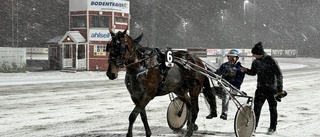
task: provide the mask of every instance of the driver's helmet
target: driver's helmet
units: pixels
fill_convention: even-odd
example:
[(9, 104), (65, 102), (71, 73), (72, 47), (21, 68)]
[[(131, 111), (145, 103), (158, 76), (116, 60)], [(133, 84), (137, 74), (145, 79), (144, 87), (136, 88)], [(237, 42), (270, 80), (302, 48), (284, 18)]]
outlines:
[(227, 55), (228, 56), (234, 56), (239, 57), (239, 53), (238, 50), (233, 49), (229, 51)]

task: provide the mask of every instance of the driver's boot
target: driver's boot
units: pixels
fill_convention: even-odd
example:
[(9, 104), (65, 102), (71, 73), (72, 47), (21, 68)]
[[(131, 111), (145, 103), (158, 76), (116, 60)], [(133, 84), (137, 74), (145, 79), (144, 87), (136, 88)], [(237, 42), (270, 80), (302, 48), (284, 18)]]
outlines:
[(215, 110), (211, 110), (210, 114), (207, 116), (206, 115), (206, 119), (212, 119), (213, 117), (217, 117), (217, 112)]
[(209, 90), (203, 90), (203, 93), (206, 99), (210, 106), (210, 113), (207, 117), (206, 115), (206, 119), (212, 119), (213, 117), (217, 117), (217, 112), (216, 101), (215, 94), (214, 96), (213, 91)]

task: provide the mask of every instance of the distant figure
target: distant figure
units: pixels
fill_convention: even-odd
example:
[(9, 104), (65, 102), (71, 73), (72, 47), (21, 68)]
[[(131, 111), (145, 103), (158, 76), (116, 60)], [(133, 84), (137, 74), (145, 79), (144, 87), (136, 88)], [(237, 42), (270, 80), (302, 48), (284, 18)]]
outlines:
[[(251, 69), (246, 68), (242, 67), (241, 70), (247, 74), (253, 76), (257, 75), (257, 88), (255, 92), (254, 103), (254, 110), (256, 118), (256, 127), (254, 128), (257, 128), (259, 121), (261, 110), (263, 105), (266, 99), (268, 101), (270, 114), (270, 126), (268, 130), (267, 134), (273, 134), (276, 130), (278, 114), (277, 113), (277, 102), (275, 98), (275, 97), (278, 93), (283, 91), (283, 77), (280, 68), (277, 63), (271, 56), (266, 54), (264, 51), (263, 47), (262, 42), (259, 42), (251, 49), (252, 55), (256, 59), (252, 62), (251, 67)], [(277, 99), (280, 101), (282, 100)]]

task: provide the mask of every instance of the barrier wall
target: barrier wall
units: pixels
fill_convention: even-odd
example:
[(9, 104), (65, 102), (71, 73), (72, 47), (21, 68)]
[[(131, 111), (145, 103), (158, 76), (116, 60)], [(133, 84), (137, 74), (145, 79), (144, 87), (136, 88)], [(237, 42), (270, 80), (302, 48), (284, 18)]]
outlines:
[[(195, 54), (200, 57), (205, 58), (211, 63), (216, 65), (220, 65), (226, 61), (227, 61), (227, 53), (232, 49), (187, 49), (187, 51), (188, 51)], [(298, 51), (293, 49), (281, 50), (283, 49), (264, 49), (265, 52), (269, 55), (279, 58), (293, 58), (297, 57), (298, 53)], [(240, 56), (239, 61), (241, 61), (241, 63), (250, 62), (252, 62), (254, 59), (253, 55), (252, 57), (251, 49), (235, 49), (239, 51)]]
[(26, 49), (24, 48), (18, 48), (4, 47), (0, 47), (0, 72), (12, 72), (21, 71), (19, 70), (25, 71), (26, 65)]

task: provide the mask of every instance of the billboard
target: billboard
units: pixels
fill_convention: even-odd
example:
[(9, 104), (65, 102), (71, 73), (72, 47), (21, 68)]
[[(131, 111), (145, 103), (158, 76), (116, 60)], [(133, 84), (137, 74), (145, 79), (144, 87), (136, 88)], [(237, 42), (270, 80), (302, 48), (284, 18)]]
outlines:
[(272, 49), (271, 55), (275, 57), (291, 57), (289, 58), (293, 57), (297, 57), (298, 51), (296, 50), (290, 49), (286, 50), (282, 49)]
[(87, 2), (88, 8), (88, 10), (93, 11), (113, 11), (125, 13), (129, 13), (130, 6), (129, 1), (117, 0), (88, 0)]
[(224, 53), (222, 53), (222, 49), (207, 49), (207, 56), (220, 56)]
[(118, 12), (129, 13), (130, 6), (129, 1), (119, 0), (69, 0), (69, 11), (114, 11)]
[(89, 41), (110, 41), (111, 39), (111, 35), (109, 31), (110, 30), (104, 29), (98, 29), (100, 30), (96, 29), (90, 29), (89, 32)]

